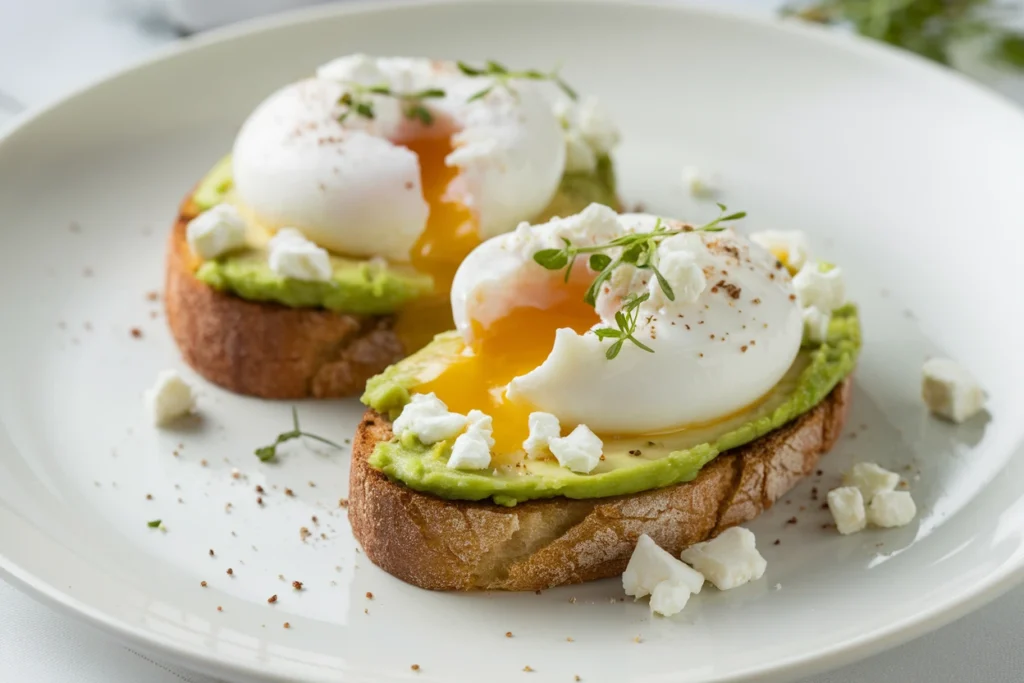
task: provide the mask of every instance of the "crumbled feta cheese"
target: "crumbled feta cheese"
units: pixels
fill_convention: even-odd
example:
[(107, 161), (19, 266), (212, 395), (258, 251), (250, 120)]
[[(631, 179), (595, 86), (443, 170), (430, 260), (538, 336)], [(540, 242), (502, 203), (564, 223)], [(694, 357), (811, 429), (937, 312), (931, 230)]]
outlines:
[(200, 214), (189, 222), (186, 228), (186, 239), (192, 252), (201, 259), (209, 260), (228, 252), (246, 246), (246, 223), (236, 208), (230, 204), (220, 203)]
[(560, 465), (576, 473), (589, 473), (598, 465), (603, 449), (603, 442), (587, 426), (580, 424), (567, 436), (549, 440), (549, 448), (558, 461)]
[(489, 468), (491, 457), (491, 449), (494, 444), (492, 418), (478, 410), (471, 410), (466, 416), (468, 424), (465, 432), (456, 438), (447, 464), (447, 468), (475, 470)]
[(717, 193), (717, 189), (714, 184), (704, 177), (698, 168), (693, 166), (687, 166), (683, 168), (682, 175), (683, 183), (693, 197), (700, 199), (709, 199), (714, 197)]
[(751, 531), (738, 527), (732, 527), (710, 541), (694, 544), (682, 552), (681, 559), (702, 574), (720, 590), (728, 590), (761, 578), (765, 571), (767, 563), (756, 549), (755, 536)]
[(793, 278), (793, 285), (801, 305), (806, 308), (813, 306), (830, 313), (844, 304), (846, 300), (844, 278), (840, 267), (822, 268), (818, 262), (807, 262)]
[(899, 482), (900, 478), (898, 474), (887, 470), (874, 463), (867, 462), (856, 464), (843, 475), (843, 486), (855, 486), (860, 490), (864, 501), (869, 505), (877, 494), (895, 490)]
[(844, 486), (830, 491), (827, 497), (829, 509), (835, 521), (838, 532), (845, 535), (861, 531), (866, 527), (866, 514), (863, 496), (859, 488), (855, 486)]
[(922, 397), (929, 410), (935, 415), (958, 423), (963, 422), (984, 409), (985, 393), (971, 374), (959, 364), (949, 359), (933, 358), (926, 361), (922, 369)]
[(563, 247), (562, 238), (568, 239), (576, 245), (596, 244), (607, 241), (622, 234), (622, 230), (618, 218), (618, 214), (612, 209), (602, 204), (592, 203), (581, 212), (575, 215), (551, 220), (545, 225), (556, 247)]
[(286, 278), (309, 281), (329, 281), (333, 273), (328, 252), (307, 239), (295, 228), (283, 228), (269, 242), (269, 265), (272, 271)]
[(693, 253), (679, 250), (673, 250), (660, 255), (658, 267), (673, 291), (674, 301), (670, 301), (656, 278), (651, 278), (647, 285), (653, 305), (658, 307), (687, 304), (695, 302), (707, 286), (706, 278), (703, 270), (697, 262)]
[(565, 173), (591, 173), (597, 168), (597, 155), (594, 150), (583, 136), (581, 132), (575, 129), (570, 129), (564, 133), (566, 144), (566, 150)]
[(911, 522), (916, 514), (916, 506), (909, 492), (905, 491), (883, 491), (876, 494), (871, 501), (867, 511), (868, 522), (878, 527), (889, 528), (903, 526)]
[(529, 415), (528, 421), (529, 433), (528, 437), (523, 443), (523, 447), (529, 458), (540, 458), (546, 456), (549, 452), (549, 444), (552, 439), (560, 438), (561, 434), (559, 420), (554, 414), (542, 412), (534, 412)]
[(466, 416), (456, 413), (449, 412), (445, 403), (436, 397), (432, 392), (428, 394), (413, 394), (410, 402), (403, 409), (402, 414), (393, 422), (393, 432), (400, 437), (407, 433), (411, 433), (425, 445), (429, 445), (455, 437), (466, 427), (468, 420)]
[(810, 342), (820, 344), (826, 342), (828, 338), (829, 326), (831, 319), (831, 314), (820, 309), (815, 306), (811, 306), (803, 309), (802, 314), (804, 326), (804, 338)]
[(684, 608), (690, 594), (699, 594), (704, 582), (704, 576), (688, 566), (657, 545), (646, 533), (639, 537), (626, 569), (622, 575), (623, 588), (626, 594), (638, 598), (652, 594), (651, 609), (668, 617)]
[(687, 586), (675, 581), (663, 581), (655, 586), (651, 592), (649, 604), (651, 612), (668, 617), (673, 616), (684, 609), (692, 593)]
[(165, 370), (158, 374), (155, 385), (145, 393), (145, 403), (148, 411), (155, 425), (164, 426), (192, 412), (195, 408), (195, 399), (190, 385), (174, 370)]
[(798, 271), (803, 268), (809, 256), (809, 246), (805, 233), (798, 231), (784, 231), (768, 230), (753, 233), (749, 236), (750, 240), (771, 252), (775, 257), (789, 268)]
[(613, 121), (596, 98), (587, 96), (580, 104), (577, 111), (577, 125), (580, 132), (589, 145), (599, 154), (610, 152), (618, 143), (620, 138), (619, 130)]

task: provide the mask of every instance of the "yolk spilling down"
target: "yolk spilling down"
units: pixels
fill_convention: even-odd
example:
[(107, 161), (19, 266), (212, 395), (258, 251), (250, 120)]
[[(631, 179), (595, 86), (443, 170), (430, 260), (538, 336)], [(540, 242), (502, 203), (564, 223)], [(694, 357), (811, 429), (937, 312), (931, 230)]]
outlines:
[(434, 335), (453, 328), (448, 292), (459, 264), (481, 242), (476, 217), (467, 205), (460, 200), (459, 169), (445, 165), (445, 159), (453, 150), (450, 136), (427, 136), (404, 142), (404, 146), (418, 155), (423, 195), (429, 207), (429, 215), (425, 229), (414, 246), (410, 255), (412, 266), (434, 278), (436, 295), (416, 301), (409, 309), (402, 312), (397, 322), (397, 333), (409, 350), (420, 348), (432, 339)]
[(486, 327), (474, 320), (471, 346), (475, 354), (460, 359), (448, 367), (436, 378), (416, 389), (420, 393), (434, 392), (452, 411), (465, 414), (476, 408), (493, 417), (495, 445), (493, 449), (496, 464), (509, 463), (509, 458), (501, 456), (519, 451), (528, 435), (528, 415), (534, 410), (530, 405), (507, 400), (504, 388), (513, 378), (528, 373), (543, 363), (551, 351), (557, 329), (568, 327), (581, 334), (599, 322), (597, 312), (583, 300), (589, 281), (586, 268), (579, 268), (582, 277), (575, 277), (568, 283), (564, 283), (559, 274), (546, 274), (512, 309)]

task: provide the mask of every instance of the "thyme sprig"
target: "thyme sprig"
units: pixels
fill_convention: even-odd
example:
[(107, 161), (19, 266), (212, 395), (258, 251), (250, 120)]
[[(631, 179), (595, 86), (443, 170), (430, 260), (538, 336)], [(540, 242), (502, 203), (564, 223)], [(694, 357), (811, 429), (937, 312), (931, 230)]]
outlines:
[(618, 355), (626, 341), (630, 341), (642, 350), (653, 353), (652, 349), (641, 342), (634, 336), (638, 323), (640, 313), (639, 309), (642, 303), (648, 300), (650, 296), (647, 292), (640, 296), (630, 296), (624, 303), (623, 307), (615, 313), (615, 321), (618, 328), (600, 328), (593, 331), (600, 340), (615, 339), (616, 341), (607, 348), (605, 356), (609, 360), (613, 359)]
[(346, 83), (347, 91), (338, 99), (338, 104), (346, 108), (337, 119), (342, 123), (352, 114), (371, 120), (375, 118), (374, 102), (372, 96), (376, 95), (394, 98), (402, 104), (404, 116), (409, 119), (418, 120), (425, 125), (431, 125), (434, 120), (433, 113), (424, 105), (425, 100), (441, 98), (445, 96), (445, 90), (438, 88), (429, 88), (408, 93), (395, 92), (386, 84), (368, 86), (356, 83)]
[[(533, 257), (536, 263), (549, 270), (565, 270), (565, 280), (568, 281), (577, 256), (590, 253), (588, 261), (590, 269), (598, 273), (585, 295), (584, 301), (594, 307), (602, 285), (611, 278), (614, 270), (623, 264), (630, 264), (639, 269), (652, 270), (665, 296), (671, 301), (675, 301), (675, 294), (667, 280), (657, 267), (656, 251), (661, 242), (668, 237), (686, 232), (719, 232), (725, 229), (722, 222), (741, 219), (747, 215), (744, 211), (726, 215), (727, 207), (719, 202), (720, 215), (705, 225), (694, 228), (688, 226), (676, 229), (667, 228), (660, 217), (651, 231), (622, 235), (606, 243), (592, 246), (576, 246), (563, 237), (564, 247), (539, 250)], [(614, 257), (604, 252), (617, 251), (618, 255)]]
[(475, 67), (461, 61), (457, 62), (457, 66), (464, 75), (475, 77), (489, 77), (493, 79), (491, 84), (469, 97), (470, 102), (480, 99), (486, 96), (497, 87), (504, 87), (512, 93), (516, 92), (510, 87), (510, 81), (514, 79), (521, 79), (554, 82), (571, 100), (578, 100), (578, 93), (562, 79), (557, 68), (547, 73), (536, 69), (517, 71), (511, 70), (499, 62), (492, 60), (488, 60), (483, 67)]
[(272, 462), (276, 457), (276, 450), (278, 445), (297, 438), (304, 437), (310, 438), (340, 449), (340, 445), (336, 443), (318, 435), (302, 431), (300, 426), (296, 408), (292, 406), (293, 425), (293, 429), (279, 434), (273, 443), (256, 449), (255, 454), (261, 462)]

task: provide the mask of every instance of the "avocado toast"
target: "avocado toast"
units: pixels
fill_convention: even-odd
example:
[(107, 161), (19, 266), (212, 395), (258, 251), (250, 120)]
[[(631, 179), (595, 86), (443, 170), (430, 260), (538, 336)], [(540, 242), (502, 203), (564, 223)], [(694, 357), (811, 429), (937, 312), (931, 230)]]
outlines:
[[(553, 348), (541, 319), (502, 356), (477, 323), (508, 287), (469, 289), (471, 333), (449, 332), (369, 382), (363, 400), (369, 407), (354, 440), (348, 511), (355, 535), (372, 561), (408, 583), (435, 590), (534, 590), (617, 575), (624, 570), (638, 538), (646, 533), (671, 554), (757, 516), (814, 469), (819, 458), (833, 446), (846, 420), (860, 336), (858, 314), (842, 293), (839, 268), (804, 261), (795, 248), (765, 249), (731, 233), (661, 221), (645, 227), (637, 216), (616, 219), (636, 236), (654, 235), (655, 265), (662, 277), (633, 264), (625, 286), (616, 275), (602, 275), (634, 242), (611, 231), (587, 245), (596, 219), (569, 224), (564, 219), (534, 229), (540, 242), (526, 248), (500, 237), (500, 251), (529, 255), (510, 270), (519, 286), (568, 265), (551, 254), (560, 240), (580, 253), (608, 253), (610, 257), (575, 266), (584, 283), (600, 280), (596, 308), (618, 323), (630, 341), (616, 347), (615, 331), (597, 325), (557, 330)], [(720, 416), (710, 419), (679, 419), (679, 427), (626, 431), (623, 421), (649, 421), (655, 412), (693, 416), (718, 401)], [(699, 268), (690, 275), (672, 266), (675, 237), (689, 240)], [(484, 360), (497, 354), (499, 366), (516, 365), (530, 339), (538, 339), (539, 358), (495, 376)], [(609, 400), (590, 401), (586, 391), (566, 390), (595, 379), (609, 379)], [(521, 406), (528, 385), (559, 368), (556, 382)], [(592, 361), (578, 345), (563, 363), (556, 362), (565, 337), (594, 345)], [(656, 309), (643, 307), (651, 290), (663, 285), (675, 294)], [(648, 292), (618, 298), (618, 310), (606, 310), (620, 285)], [(474, 260), (489, 261), (493, 271), (502, 269), (492, 253), (471, 255), (463, 269), (472, 270)], [(474, 430), (483, 435), (473, 453), (490, 450), (489, 457), (467, 458)], [(536, 446), (543, 421), (551, 419), (555, 425), (544, 446)], [(537, 316), (535, 298), (529, 309), (507, 309), (502, 316)], [(616, 425), (590, 430), (578, 415), (590, 409), (588, 423)], [(558, 278), (544, 286), (571, 288), (572, 277)], [(467, 388), (482, 377), (488, 396)], [(698, 288), (685, 278), (714, 275)], [(523, 317), (511, 327), (490, 326), (505, 331), (528, 327)], [(772, 365), (779, 369), (756, 380), (757, 370)], [(462, 302), (457, 275), (452, 308)], [(647, 372), (646, 385), (629, 380)], [(557, 406), (558, 390), (571, 400)], [(424, 414), (417, 425), (409, 410)], [(590, 447), (590, 460), (577, 457)]]
[[(550, 97), (546, 83), (489, 74), (459, 63), (409, 58), (380, 58), (352, 55), (321, 66), (315, 77), (286, 86), (257, 107), (237, 136), (232, 154), (217, 164), (183, 202), (169, 241), (166, 274), (166, 305), (171, 331), (187, 362), (204, 377), (230, 390), (263, 398), (342, 397), (359, 393), (367, 379), (453, 325), (446, 296), (458, 261), (484, 238), (514, 229), (517, 223), (580, 210), (592, 201), (618, 207), (610, 150), (618, 134), (588, 103)], [(582, 111), (587, 111), (587, 126), (576, 125)]]

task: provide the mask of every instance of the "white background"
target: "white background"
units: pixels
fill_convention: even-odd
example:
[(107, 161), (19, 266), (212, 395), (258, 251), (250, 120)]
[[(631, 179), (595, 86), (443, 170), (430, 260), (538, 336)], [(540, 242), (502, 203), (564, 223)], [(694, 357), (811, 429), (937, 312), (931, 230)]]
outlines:
[[(62, 93), (112, 71), (175, 39), (178, 31), (163, 19), (165, 8), (176, 4), (180, 17), (188, 18), (189, 6), (208, 9), (219, 3), (238, 3), (243, 0), (0, 0), (0, 128), (24, 109), (38, 106), (59, 97)], [(212, 683), (210, 679), (169, 664), (152, 661), (87, 626), (53, 612), (0, 581), (0, 681), (107, 683)], [(866, 661), (807, 681), (817, 683), (939, 683), (950, 681), (1020, 682), (1024, 677), (1024, 651), (1021, 640), (1024, 588), (1020, 588), (988, 607), (933, 634)], [(698, 3), (768, 15), (779, 4), (774, 0), (702, 0)], [(1024, 80), (987, 72), (981, 75), (1001, 90), (1024, 104)], [(261, 0), (255, 5), (287, 5), (287, 0)]]

